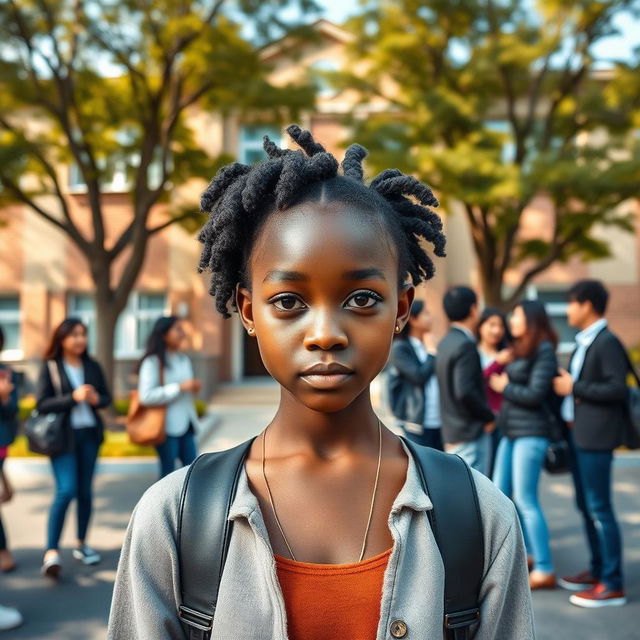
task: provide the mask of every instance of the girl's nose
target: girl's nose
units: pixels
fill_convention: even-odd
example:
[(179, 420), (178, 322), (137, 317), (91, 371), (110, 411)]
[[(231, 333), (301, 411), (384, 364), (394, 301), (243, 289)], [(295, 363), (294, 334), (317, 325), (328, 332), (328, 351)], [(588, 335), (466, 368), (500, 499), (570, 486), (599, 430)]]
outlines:
[(329, 311), (317, 311), (313, 316), (312, 321), (305, 335), (304, 344), (305, 348), (311, 350), (318, 349), (322, 350), (345, 349), (348, 344), (348, 340), (347, 336), (335, 315)]

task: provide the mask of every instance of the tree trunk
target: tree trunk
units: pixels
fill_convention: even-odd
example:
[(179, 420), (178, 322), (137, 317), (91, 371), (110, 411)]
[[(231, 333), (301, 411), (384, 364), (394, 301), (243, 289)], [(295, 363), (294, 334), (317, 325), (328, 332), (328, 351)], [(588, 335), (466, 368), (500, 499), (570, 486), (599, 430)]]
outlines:
[(96, 321), (97, 340), (96, 343), (96, 357), (103, 369), (106, 381), (113, 393), (113, 388), (115, 369), (115, 357), (114, 353), (115, 341), (115, 331), (117, 320), (122, 309), (117, 309), (113, 303), (113, 297), (111, 288), (97, 287), (95, 297)]

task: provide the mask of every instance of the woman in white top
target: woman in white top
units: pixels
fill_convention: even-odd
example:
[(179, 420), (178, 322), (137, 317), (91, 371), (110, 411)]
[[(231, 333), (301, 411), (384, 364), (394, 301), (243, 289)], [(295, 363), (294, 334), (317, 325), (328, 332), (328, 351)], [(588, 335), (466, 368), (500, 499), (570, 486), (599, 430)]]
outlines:
[(180, 320), (176, 317), (162, 317), (157, 320), (149, 337), (145, 354), (140, 362), (138, 388), (140, 401), (143, 405), (152, 406), (167, 405), (165, 428), (166, 440), (156, 447), (160, 461), (160, 477), (164, 477), (175, 470), (176, 459), (180, 459), (183, 466), (189, 465), (197, 456), (194, 431), (198, 421), (194, 403), (194, 394), (200, 390), (202, 382), (194, 378), (192, 365), (188, 356), (182, 352), (186, 336)]

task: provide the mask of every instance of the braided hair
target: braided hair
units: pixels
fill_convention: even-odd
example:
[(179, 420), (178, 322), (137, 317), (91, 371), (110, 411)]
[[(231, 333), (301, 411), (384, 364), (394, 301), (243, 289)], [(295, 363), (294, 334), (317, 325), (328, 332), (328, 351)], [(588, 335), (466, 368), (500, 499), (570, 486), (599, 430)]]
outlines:
[(433, 245), (435, 255), (445, 257), (445, 238), (440, 217), (429, 207), (438, 207), (438, 202), (430, 188), (396, 169), (386, 169), (365, 186), (362, 163), (368, 151), (356, 143), (347, 148), (340, 168), (337, 160), (305, 130), (293, 124), (286, 131), (301, 149), (297, 150), (281, 149), (265, 135), (264, 148), (268, 158), (254, 167), (236, 162), (221, 168), (201, 197), (201, 211), (210, 215), (199, 235), (203, 248), (198, 268), (199, 272), (211, 270), (210, 294), (215, 298), (216, 308), (223, 316), (229, 317), (228, 306), (230, 301), (235, 310), (234, 292), (238, 284), (245, 285), (248, 281), (248, 263), (252, 247), (262, 225), (271, 212), (284, 210), (306, 202), (340, 202), (359, 210), (381, 217), (396, 246), (399, 264), (399, 284), (404, 284), (408, 273), (414, 286), (432, 277), (435, 271), (432, 261), (420, 243), (421, 238)]

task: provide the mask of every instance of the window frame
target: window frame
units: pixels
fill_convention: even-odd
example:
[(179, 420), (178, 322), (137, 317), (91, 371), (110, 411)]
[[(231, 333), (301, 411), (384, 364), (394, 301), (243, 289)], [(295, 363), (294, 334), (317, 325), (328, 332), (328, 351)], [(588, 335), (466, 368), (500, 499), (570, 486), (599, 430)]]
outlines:
[[(539, 294), (543, 294), (546, 292), (556, 292), (565, 291), (564, 287), (558, 286), (530, 285), (526, 289), (526, 298), (532, 300), (539, 300)], [(546, 302), (542, 301), (548, 314), (551, 319), (555, 317), (567, 317), (568, 302)], [(560, 354), (567, 354), (572, 352), (575, 348), (575, 342), (560, 341), (558, 345), (557, 349)]]
[(248, 127), (254, 127), (262, 129), (269, 135), (267, 130), (271, 130), (271, 134), (277, 131), (278, 136), (269, 136), (275, 144), (281, 147), (286, 147), (285, 139), (282, 133), (278, 127), (274, 125), (264, 124), (241, 123), (238, 132), (238, 161), (243, 164), (250, 164), (247, 159), (247, 152), (252, 151), (258, 151), (262, 152), (265, 159), (266, 159), (263, 148), (263, 139), (262, 135), (254, 139), (246, 139), (243, 134)]
[(12, 311), (0, 310), (0, 326), (4, 327), (8, 324), (12, 324), (17, 323), (18, 327), (18, 347), (9, 349), (5, 348), (0, 353), (0, 359), (7, 361), (18, 361), (24, 359), (24, 352), (22, 340), (22, 317), (21, 296), (19, 292), (1, 292), (0, 298), (5, 299), (17, 299), (17, 311)]

